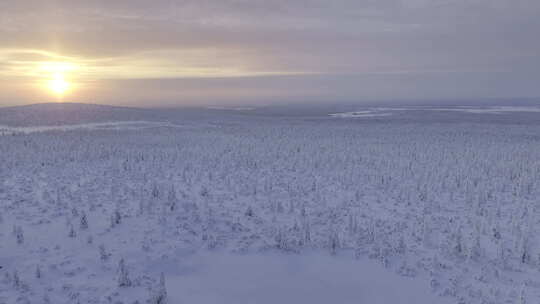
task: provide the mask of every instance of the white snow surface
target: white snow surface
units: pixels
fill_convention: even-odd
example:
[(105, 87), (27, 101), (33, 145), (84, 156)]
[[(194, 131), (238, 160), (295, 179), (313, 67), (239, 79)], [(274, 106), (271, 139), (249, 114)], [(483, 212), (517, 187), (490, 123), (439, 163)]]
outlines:
[(332, 113), (328, 116), (340, 118), (363, 118), (372, 117), (389, 116), (393, 114), (392, 112), (401, 111), (426, 111), (459, 112), (473, 114), (499, 114), (522, 113), (540, 113), (540, 107), (530, 106), (487, 106), (483, 107), (479, 106), (465, 106), (443, 107), (438, 107), (432, 106), (428, 107), (422, 106), (413, 106), (409, 107), (374, 107), (361, 110), (338, 113)]
[(356, 111), (352, 112), (336, 113), (328, 114), (333, 117), (346, 118), (359, 118), (376, 117), (389, 116), (393, 114), (389, 113), (377, 113), (374, 111)]
[(177, 266), (168, 265), (167, 289), (170, 290), (169, 298), (172, 303), (233, 304), (249, 304), (253, 303), (264, 304), (295, 304), (299, 303), (320, 304), (336, 303), (347, 304), (370, 303), (368, 304), (452, 303), (451, 299), (438, 297), (431, 293), (426, 279), (415, 279), (398, 276), (376, 263), (368, 259), (355, 260), (350, 257), (329, 256), (319, 253), (307, 253), (303, 255), (263, 254), (254, 254), (240, 255), (217, 253), (202, 253), (185, 260)]
[(317, 120), (222, 116), (200, 122), (193, 120), (90, 123), (22, 130), (0, 138), (0, 304), (54, 303), (171, 304), (181, 303), (308, 303), (413, 303), (417, 304), (450, 303), (483, 304), (540, 303), (540, 133), (540, 124), (481, 123), (396, 121), (391, 117), (361, 122), (329, 119), (322, 117)]
[(102, 130), (106, 129), (115, 130), (135, 130), (139, 129), (163, 127), (180, 128), (184, 126), (174, 124), (167, 122), (141, 121), (113, 121), (111, 122), (88, 123), (80, 124), (69, 124), (63, 125), (41, 126), (15, 127), (10, 126), (0, 125), (0, 135), (8, 135), (20, 133), (28, 134), (29, 133), (53, 131), (65, 131), (81, 129), (90, 130)]

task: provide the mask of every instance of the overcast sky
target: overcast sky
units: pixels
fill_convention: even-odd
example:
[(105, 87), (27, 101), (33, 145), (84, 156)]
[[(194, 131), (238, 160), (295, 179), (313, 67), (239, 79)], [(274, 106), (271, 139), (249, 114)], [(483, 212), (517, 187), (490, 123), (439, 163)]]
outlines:
[[(457, 99), (540, 97), (540, 1), (534, 0), (228, 0), (169, 1), (165, 0), (101, 0), (85, 1), (63, 0), (22, 0), (18, 1), (0, 1), (0, 106), (58, 100), (129, 105), (250, 104), (321, 101), (334, 102), (361, 102), (374, 100)], [(70, 86), (61, 98), (50, 89), (53, 77), (60, 77)]]

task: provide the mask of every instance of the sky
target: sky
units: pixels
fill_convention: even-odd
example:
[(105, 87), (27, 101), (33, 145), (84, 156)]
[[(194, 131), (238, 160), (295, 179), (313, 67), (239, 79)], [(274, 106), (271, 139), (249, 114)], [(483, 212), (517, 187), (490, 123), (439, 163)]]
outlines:
[(535, 98), (540, 96), (540, 0), (213, 0), (167, 0), (80, 0), (22, 0), (17, 1), (0, 1), (0, 106), (47, 102), (81, 102), (144, 106), (203, 105), (224, 105), (319, 102), (361, 102), (383, 100), (435, 100), (501, 98)]

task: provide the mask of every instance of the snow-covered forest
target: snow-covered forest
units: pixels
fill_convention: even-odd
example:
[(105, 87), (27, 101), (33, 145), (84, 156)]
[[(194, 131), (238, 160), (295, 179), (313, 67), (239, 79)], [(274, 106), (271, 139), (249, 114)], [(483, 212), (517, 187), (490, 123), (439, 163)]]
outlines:
[[(275, 260), (310, 261), (358, 271), (335, 271), (329, 266), (305, 278), (331, 273), (339, 282), (360, 288), (378, 276), (388, 276), (380, 290), (393, 289), (405, 295), (409, 281), (428, 293), (413, 303), (512, 303), (540, 303), (540, 124), (485, 122), (494, 114), (452, 113), (447, 115), (468, 116), (468, 120), (438, 123), (396, 119), (392, 116), (345, 118), (326, 117), (318, 119), (241, 116), (236, 113), (213, 119), (169, 122), (134, 128), (92, 129), (85, 128), (6, 133), (0, 140), (0, 303), (106, 303), (123, 304), (229, 303), (225, 297), (195, 301), (198, 292), (210, 294), (214, 285), (228, 286), (248, 267), (268, 262), (266, 271), (270, 271)], [(221, 279), (205, 290), (205, 279), (190, 284), (189, 279), (204, 262), (222, 268)], [(360, 299), (341, 295), (335, 303), (384, 303), (384, 298)], [(275, 303), (311, 303), (277, 294)], [(271, 303), (272, 291), (262, 301), (237, 299), (237, 303)], [(483, 123), (474, 123), (474, 117), (483, 116)], [(412, 303), (405, 297), (399, 303)], [(236, 267), (225, 267), (234, 261)]]

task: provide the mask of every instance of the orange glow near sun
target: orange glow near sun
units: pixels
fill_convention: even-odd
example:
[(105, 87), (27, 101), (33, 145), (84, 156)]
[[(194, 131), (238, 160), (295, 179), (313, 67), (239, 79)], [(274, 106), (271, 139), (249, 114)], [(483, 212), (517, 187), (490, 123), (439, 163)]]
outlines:
[(54, 77), (48, 82), (48, 87), (55, 95), (60, 96), (64, 96), (70, 89), (70, 83), (66, 80), (64, 75), (59, 73), (52, 76)]
[(44, 73), (50, 75), (48, 80), (46, 82), (46, 87), (51, 93), (60, 98), (63, 97), (71, 91), (73, 87), (67, 76), (72, 73), (78, 68), (75, 64), (63, 62), (46, 62), (41, 65), (40, 70)]

